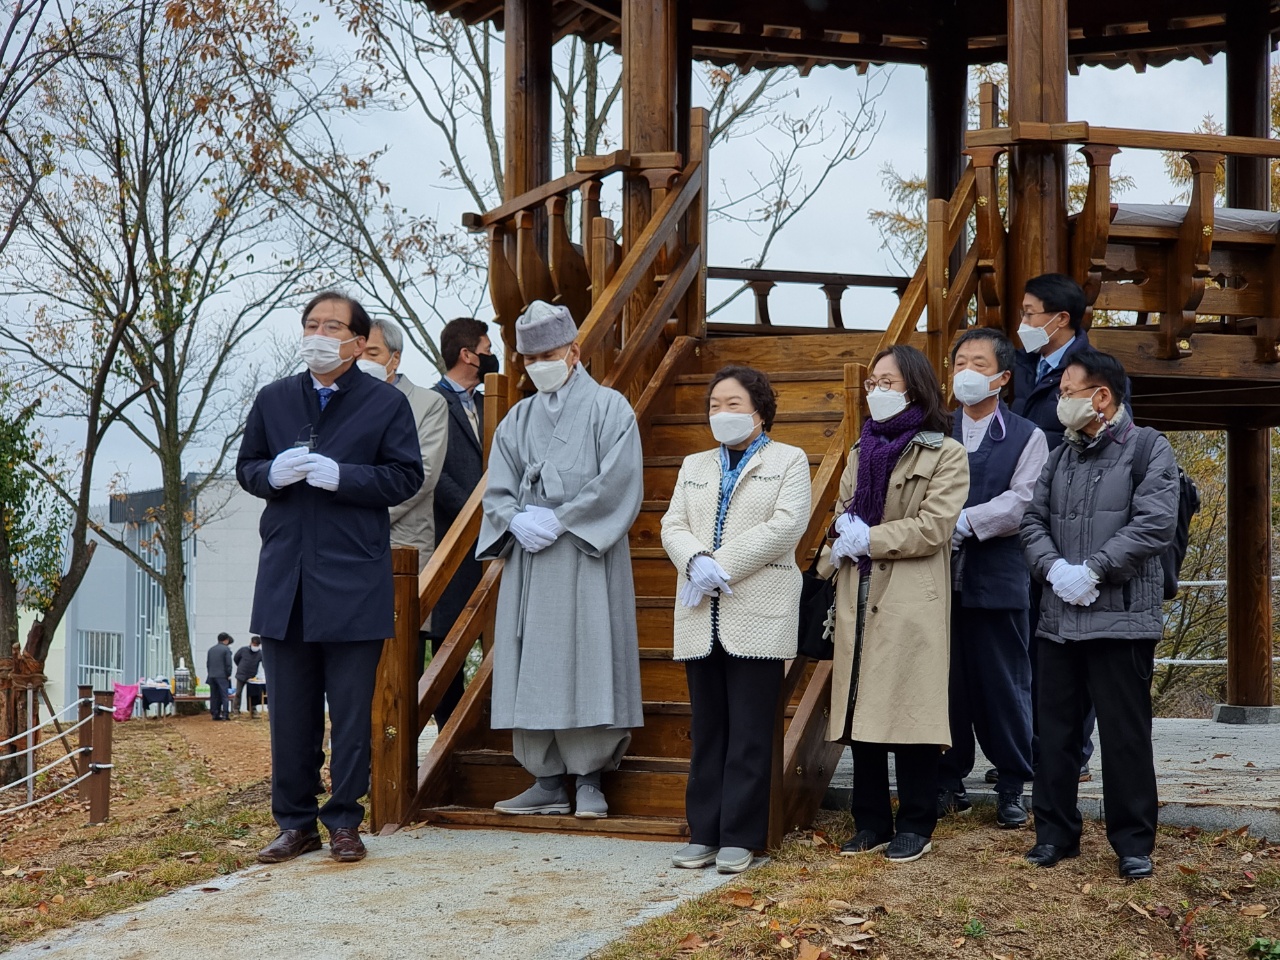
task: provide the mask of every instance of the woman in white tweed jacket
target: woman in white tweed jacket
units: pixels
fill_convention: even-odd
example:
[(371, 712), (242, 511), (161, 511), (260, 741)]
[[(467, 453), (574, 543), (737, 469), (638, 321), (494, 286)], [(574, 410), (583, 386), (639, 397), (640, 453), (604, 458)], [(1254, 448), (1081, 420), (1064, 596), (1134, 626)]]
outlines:
[(772, 441), (768, 435), (777, 409), (775, 396), (766, 374), (747, 367), (725, 367), (713, 377), (708, 396), (709, 423), (719, 446), (685, 458), (662, 527), (662, 541), (678, 573), (673, 658), (685, 661), (692, 711), (692, 755), (685, 804), (692, 842), (672, 858), (677, 867), (703, 867), (715, 862), (721, 873), (739, 872), (751, 864), (753, 850), (766, 846), (775, 708), (784, 673), (784, 661), (796, 655), (801, 575), (793, 555), (810, 518), (810, 473), (804, 450)]

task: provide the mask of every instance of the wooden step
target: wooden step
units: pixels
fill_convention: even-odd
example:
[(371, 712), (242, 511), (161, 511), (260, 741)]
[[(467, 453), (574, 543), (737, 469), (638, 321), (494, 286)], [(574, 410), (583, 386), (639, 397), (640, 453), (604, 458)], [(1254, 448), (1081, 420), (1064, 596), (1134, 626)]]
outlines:
[[(768, 375), (777, 396), (777, 408), (780, 414), (802, 410), (843, 411), (843, 368), (833, 368), (804, 371), (769, 371)], [(674, 379), (673, 405), (676, 412), (705, 414), (707, 389), (713, 374), (707, 372), (679, 376)]]
[(578, 819), (572, 816), (543, 815), (519, 817), (499, 813), (491, 809), (450, 806), (423, 809), (421, 818), (441, 827), (503, 829), (524, 832), (550, 832), (608, 836), (623, 839), (659, 841), (673, 843), (687, 840), (690, 831), (682, 813), (677, 817), (636, 817), (620, 816), (614, 813), (604, 819)]
[[(654, 417), (646, 442), (648, 450), (661, 451), (664, 456), (683, 456), (712, 448), (715, 444), (705, 418), (698, 414), (675, 414)], [(841, 428), (842, 411), (799, 411), (791, 413), (779, 413), (769, 434), (774, 440), (800, 447), (811, 453), (823, 454), (829, 446), (832, 438)]]
[(661, 521), (669, 506), (669, 500), (647, 500), (642, 503), (641, 511), (630, 531), (630, 545), (632, 549), (647, 547), (661, 547)]
[[(713, 372), (727, 364), (742, 364), (757, 367), (767, 372), (783, 357), (789, 369), (830, 369), (848, 362), (870, 363), (883, 335), (881, 331), (850, 331), (839, 333), (802, 335), (713, 338), (702, 345), (700, 351), (702, 371)], [(912, 345), (923, 346), (923, 334), (913, 337)]]

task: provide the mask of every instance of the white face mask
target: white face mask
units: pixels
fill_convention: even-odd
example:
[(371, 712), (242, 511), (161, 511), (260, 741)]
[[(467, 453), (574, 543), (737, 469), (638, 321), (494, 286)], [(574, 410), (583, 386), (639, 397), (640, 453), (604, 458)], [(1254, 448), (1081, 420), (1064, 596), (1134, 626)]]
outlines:
[(384, 365), (368, 359), (361, 358), (356, 361), (357, 367), (363, 372), (373, 377), (378, 380), (385, 382), (389, 381), (389, 374), (387, 369)]
[(1023, 320), (1018, 329), (1018, 335), (1025, 351), (1029, 353), (1036, 353), (1049, 343), (1051, 336), (1044, 327), (1035, 327)]
[(341, 356), (341, 347), (356, 338), (343, 340), (318, 334), (303, 337), (299, 349), (301, 358), (311, 372), (318, 374), (326, 374), (340, 367), (345, 361)]
[(872, 418), (878, 421), (888, 420), (902, 412), (909, 405), (905, 393), (881, 387), (877, 387), (867, 395), (867, 403)]
[(539, 361), (526, 364), (525, 371), (531, 381), (539, 392), (548, 393), (553, 393), (566, 383), (571, 370), (564, 359), (558, 360)]
[(1065, 428), (1077, 431), (1081, 431), (1091, 423), (1098, 419), (1098, 413), (1093, 409), (1092, 399), (1096, 389), (1090, 395), (1078, 398), (1068, 397), (1060, 397), (1057, 404), (1056, 412), (1059, 420)]
[(755, 419), (755, 414), (745, 413), (720, 412), (710, 415), (709, 420), (710, 428), (714, 438), (720, 443), (728, 445), (736, 445), (746, 440), (756, 428)]
[(966, 369), (957, 372), (953, 378), (953, 394), (960, 403), (966, 406), (972, 406), (999, 393), (1000, 387), (992, 389), (989, 383), (998, 377), (989, 377), (974, 369)]

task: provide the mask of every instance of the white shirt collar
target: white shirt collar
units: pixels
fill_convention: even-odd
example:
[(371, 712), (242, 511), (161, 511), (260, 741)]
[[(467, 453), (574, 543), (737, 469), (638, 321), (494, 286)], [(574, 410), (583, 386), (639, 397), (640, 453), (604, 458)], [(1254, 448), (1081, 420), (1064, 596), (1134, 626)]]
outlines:
[[(315, 375), (311, 373), (312, 384), (313, 382), (313, 388), (317, 390), (324, 389), (325, 385), (319, 382)], [(335, 383), (329, 385), (328, 389), (336, 391), (340, 388), (335, 380)]]

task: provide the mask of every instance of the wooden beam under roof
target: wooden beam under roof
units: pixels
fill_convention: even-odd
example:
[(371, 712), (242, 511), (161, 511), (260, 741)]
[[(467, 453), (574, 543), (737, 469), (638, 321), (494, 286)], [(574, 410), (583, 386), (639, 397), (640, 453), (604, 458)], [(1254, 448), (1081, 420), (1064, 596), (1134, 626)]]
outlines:
[(811, 59), (834, 64), (853, 64), (864, 61), (921, 64), (928, 62), (928, 52), (921, 40), (919, 47), (891, 46), (845, 43), (765, 36), (752, 36), (715, 32), (698, 31), (693, 33), (693, 47), (695, 56), (714, 55), (728, 58), (758, 56), (765, 56), (802, 62)]

